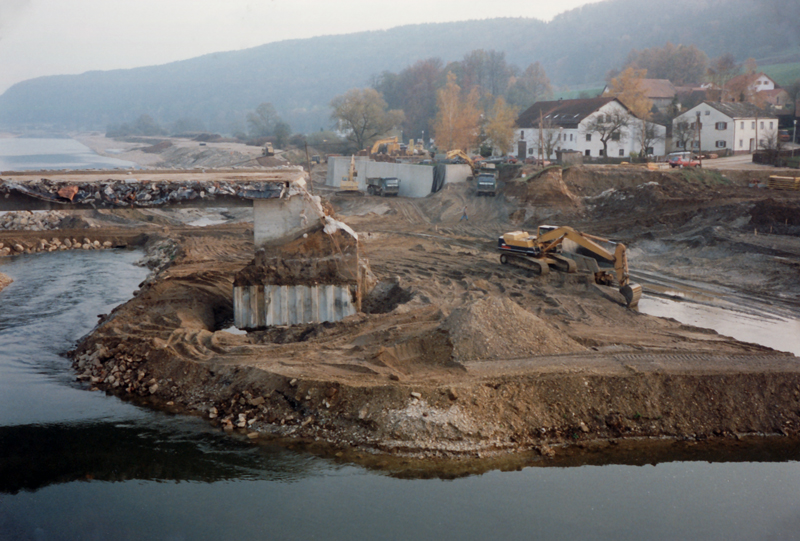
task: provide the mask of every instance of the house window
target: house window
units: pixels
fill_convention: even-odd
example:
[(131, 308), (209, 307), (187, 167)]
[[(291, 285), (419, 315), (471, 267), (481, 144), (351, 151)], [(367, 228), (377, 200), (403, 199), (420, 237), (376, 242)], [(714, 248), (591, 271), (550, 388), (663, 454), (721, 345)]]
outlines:
[(727, 123), (725, 122), (717, 122), (715, 125), (716, 130), (726, 130), (727, 128)]
[(570, 141), (573, 141), (573, 134), (570, 134)]
[(754, 120), (752, 123), (751, 121), (751, 129), (755, 129), (756, 126), (754, 125), (756, 124)]
[(739, 141), (739, 148), (743, 148), (743, 141), (741, 138)]
[(619, 141), (620, 139), (620, 133), (618, 132), (614, 132), (613, 134), (612, 132), (611, 139), (613, 141)]
[(599, 151), (599, 156), (604, 156), (604, 151), (605, 150), (601, 149)]
[(691, 146), (695, 149), (699, 148), (699, 142), (697, 141), (693, 141)]
[(679, 148), (685, 148), (685, 142), (683, 141), (677, 141), (676, 143), (676, 147)]
[(758, 124), (760, 124), (760, 129), (764, 129), (764, 122), (762, 121)]
[(533, 154), (533, 148), (531, 147), (532, 148), (528, 148), (528, 154), (531, 155)]
[(586, 134), (586, 142), (591, 141), (591, 134)]
[(703, 113), (707, 116), (711, 115), (710, 114), (710, 110), (707, 110)]
[(654, 148), (652, 147), (647, 147), (646, 152), (646, 154), (651, 155), (655, 154), (654, 153)]
[(740, 124), (740, 129), (744, 129), (744, 123), (743, 120)]
[(619, 156), (622, 157), (624, 156), (624, 149), (619, 149)]
[(773, 129), (773, 123), (771, 120), (769, 123), (769, 129)]
[(524, 139), (524, 130), (521, 130), (520, 133), (520, 138), (521, 140)]
[(591, 153), (590, 149), (586, 149), (585, 152), (585, 156), (589, 156), (591, 155), (590, 151)]
[(717, 142), (716, 140), (716, 148), (725, 148), (726, 146), (726, 141), (722, 140), (718, 140)]

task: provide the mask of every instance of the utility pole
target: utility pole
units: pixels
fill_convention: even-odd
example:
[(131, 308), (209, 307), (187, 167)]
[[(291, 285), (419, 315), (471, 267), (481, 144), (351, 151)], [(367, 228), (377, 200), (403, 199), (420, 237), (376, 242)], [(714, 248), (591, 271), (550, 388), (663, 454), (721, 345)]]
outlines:
[(797, 144), (796, 130), (797, 128), (797, 119), (794, 119), (793, 124), (794, 125), (793, 130), (793, 136), (792, 140), (793, 144), (792, 151), (792, 158), (794, 158), (794, 151)]
[(543, 166), (544, 157), (543, 140), (543, 121), (542, 112), (540, 109), (539, 130), (539, 143), (538, 147), (539, 165)]
[(698, 111), (696, 114), (696, 132), (698, 144), (698, 155), (700, 167), (702, 168), (702, 156), (701, 133), (701, 113)]

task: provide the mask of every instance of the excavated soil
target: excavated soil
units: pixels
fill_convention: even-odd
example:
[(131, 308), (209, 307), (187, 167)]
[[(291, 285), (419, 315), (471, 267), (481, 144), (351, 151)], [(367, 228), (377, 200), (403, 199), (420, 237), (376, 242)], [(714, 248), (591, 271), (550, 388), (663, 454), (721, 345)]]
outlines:
[[(626, 308), (621, 295), (579, 274), (537, 276), (524, 269), (500, 265), (494, 248), (501, 233), (550, 222), (627, 242), (632, 269), (725, 285), (743, 295), (772, 301), (786, 310), (800, 310), (800, 239), (784, 209), (798, 208), (800, 194), (753, 189), (718, 174), (689, 179), (680, 172), (648, 172), (641, 169), (573, 167), (565, 171), (551, 170), (529, 181), (503, 182), (498, 197), (475, 197), (469, 185), (447, 185), (443, 192), (421, 199), (340, 196), (318, 183), (314, 192), (328, 198), (339, 217), (359, 233), (359, 252), (368, 262), (379, 283), (363, 301), (363, 312), (336, 323), (273, 328), (247, 334), (229, 332), (232, 321), (232, 289), (236, 275), (253, 261), (252, 233), (244, 223), (195, 229), (169, 225), (137, 229), (151, 247), (157, 237), (176, 246), (155, 276), (143, 284), (134, 298), (107, 316), (73, 354), (78, 377), (90, 386), (178, 411), (199, 414), (224, 429), (243, 432), (256, 439), (265, 435), (331, 443), (338, 447), (409, 456), (471, 457), (533, 449), (548, 457), (556, 446), (622, 438), (726, 439), (749, 434), (796, 435), (800, 425), (800, 365), (796, 357)], [(333, 258), (341, 249), (321, 236), (287, 248), (299, 257)], [(2, 239), (13, 242), (14, 232), (0, 232)], [(459, 220), (466, 204), (470, 219)], [(325, 178), (318, 167), (314, 180)]]

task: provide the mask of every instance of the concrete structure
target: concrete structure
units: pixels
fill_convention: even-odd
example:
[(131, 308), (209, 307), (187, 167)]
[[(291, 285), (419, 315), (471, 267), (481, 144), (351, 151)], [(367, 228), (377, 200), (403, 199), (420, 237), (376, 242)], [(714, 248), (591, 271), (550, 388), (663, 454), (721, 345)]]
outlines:
[(257, 199), (252, 201), (254, 212), (254, 243), (256, 247), (268, 246), (281, 244), (298, 236), (318, 226), (319, 220), (323, 215), (319, 197), (311, 196), (305, 193), (298, 193), (287, 197), (276, 199)]
[[(777, 135), (778, 125), (778, 118), (751, 104), (745, 103), (722, 103), (705, 101), (673, 119), (673, 141), (676, 150), (687, 150), (715, 152), (751, 153), (761, 147), (765, 140)], [(691, 137), (686, 145), (676, 138), (677, 133), (688, 130)], [(695, 133), (698, 112), (700, 116), (700, 148)]]
[[(626, 157), (641, 150), (640, 135), (642, 121), (635, 116), (617, 98), (607, 97), (597, 98), (538, 102), (521, 114), (517, 120), (516, 143), (519, 159), (538, 157), (538, 150), (540, 143), (539, 121), (542, 120), (542, 141), (551, 140), (552, 153), (544, 159), (553, 160), (557, 152), (579, 152), (585, 157), (603, 157), (603, 144), (598, 133), (589, 127), (596, 120), (603, 120), (615, 115), (621, 115), (626, 118), (628, 126), (621, 129), (619, 135), (608, 141), (608, 157)], [(665, 154), (666, 126), (650, 123), (657, 135), (657, 140), (653, 142), (648, 154), (660, 156)], [(542, 147), (547, 148), (546, 142)]]
[(237, 328), (250, 330), (277, 325), (289, 325), (310, 323), (333, 322), (357, 313), (356, 305), (353, 299), (353, 294), (350, 287), (341, 285), (291, 286), (267, 285), (253, 285), (234, 287), (234, 323)]
[[(399, 196), (415, 198), (424, 197), (432, 193), (435, 166), (382, 162), (376, 162), (364, 157), (355, 157), (355, 164), (359, 189), (366, 191), (366, 179), (372, 177), (395, 177), (400, 179), (400, 187)], [(351, 157), (329, 157), (328, 162), (328, 171), (326, 181), (327, 186), (340, 187), (341, 179), (348, 176)], [(470, 166), (462, 164), (448, 164), (444, 166), (445, 174), (444, 183), (463, 182), (472, 174)]]

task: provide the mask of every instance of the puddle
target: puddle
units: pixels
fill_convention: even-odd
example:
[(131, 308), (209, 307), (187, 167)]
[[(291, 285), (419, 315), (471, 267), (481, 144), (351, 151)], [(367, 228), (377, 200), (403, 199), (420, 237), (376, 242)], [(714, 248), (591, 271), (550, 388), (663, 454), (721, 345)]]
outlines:
[(651, 315), (672, 318), (685, 324), (712, 329), (723, 335), (732, 337), (740, 341), (758, 344), (800, 356), (800, 319), (782, 317), (762, 311), (753, 306), (747, 306), (747, 312), (694, 303), (648, 296), (644, 296), (639, 303), (639, 311)]

